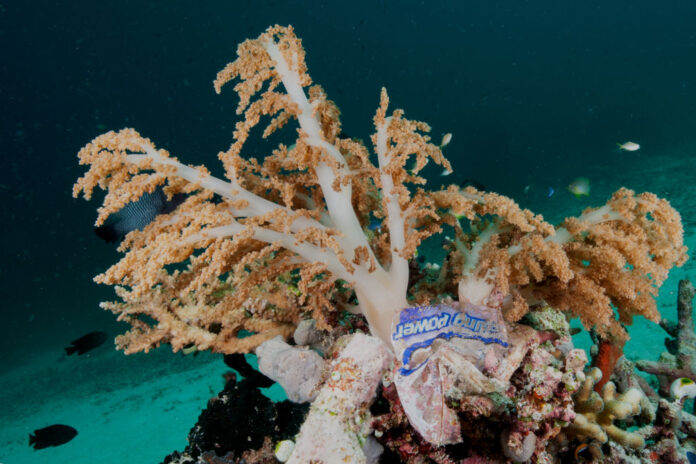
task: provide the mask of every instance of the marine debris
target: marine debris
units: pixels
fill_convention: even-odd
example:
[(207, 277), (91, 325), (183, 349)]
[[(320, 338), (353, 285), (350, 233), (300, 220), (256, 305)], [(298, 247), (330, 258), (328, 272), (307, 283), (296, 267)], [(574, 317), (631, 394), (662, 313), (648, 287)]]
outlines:
[[(523, 324), (507, 323), (508, 347), (488, 363), (478, 367), (452, 348), (447, 350), (448, 363), (442, 375), (445, 404), (441, 407), (457, 420), (457, 440), (447, 446), (436, 446), (414, 431), (410, 420), (404, 411), (402, 399), (391, 380), (387, 380), (380, 395), (389, 403), (389, 409), (375, 417), (374, 426), (382, 442), (400, 456), (403, 462), (418, 462), (422, 455), (438, 463), (458, 462), (465, 457), (472, 459), (487, 459), (491, 462), (525, 462), (534, 455), (539, 459), (546, 455), (547, 443), (575, 418), (572, 395), (579, 386), (587, 360), (584, 351), (573, 348), (569, 336), (547, 331), (540, 331)], [(443, 417), (442, 411), (434, 410), (435, 414)], [(547, 310), (546, 315), (556, 316)]]
[[(428, 124), (407, 119), (403, 110), (391, 110), (386, 88), (380, 92), (370, 146), (342, 134), (338, 108), (308, 74), (303, 46), (291, 27), (274, 26), (238, 47), (236, 59), (219, 72), (214, 84), (217, 92), (232, 81), (239, 100), (233, 144), (219, 155), (225, 177), (214, 177), (205, 166), (188, 166), (131, 128), (99, 135), (79, 152), (79, 161), (89, 169), (76, 183), (72, 194), (90, 199), (96, 187), (107, 191), (96, 224), (158, 189), (177, 206), (156, 216), (145, 227), (129, 231), (119, 246), (124, 257), (94, 280), (114, 286), (120, 301), (101, 304), (133, 327), (115, 341), (128, 354), (168, 344), (175, 350), (211, 350), (227, 354), (258, 352), (262, 372), (280, 382), (294, 402), (312, 402), (307, 416), (290, 407), (301, 428), (277, 426), (283, 406), (263, 400), (256, 391), (261, 374), (237, 384), (233, 376), (218, 403), (239, 409), (214, 418), (224, 437), (194, 428), (189, 449), (169, 462), (341, 462), (476, 463), (517, 462), (554, 463), (566, 456), (585, 461), (587, 452), (604, 462), (632, 462), (620, 459), (684, 459), (691, 419), (678, 400), (660, 399), (653, 422), (643, 412), (651, 395), (616, 386), (636, 382), (619, 356), (611, 356), (605, 379), (620, 365), (624, 376), (592, 392), (600, 378), (597, 370), (586, 370), (586, 354), (573, 346), (567, 319), (575, 318), (603, 339), (623, 343), (634, 315), (659, 322), (655, 297), (672, 268), (687, 261), (680, 215), (662, 198), (621, 188), (602, 205), (553, 225), (504, 196), (460, 184), (430, 191), (420, 172), (430, 160), (449, 173), (453, 168), (430, 138)], [(263, 159), (242, 156), (245, 142), (263, 120), (263, 134), (284, 142)], [(446, 258), (440, 263), (420, 263), (425, 239), (443, 233)], [(236, 428), (223, 426), (233, 416), (254, 430), (240, 450)], [(675, 348), (687, 350), (688, 340), (678, 338)], [(237, 357), (227, 361), (246, 370)]]

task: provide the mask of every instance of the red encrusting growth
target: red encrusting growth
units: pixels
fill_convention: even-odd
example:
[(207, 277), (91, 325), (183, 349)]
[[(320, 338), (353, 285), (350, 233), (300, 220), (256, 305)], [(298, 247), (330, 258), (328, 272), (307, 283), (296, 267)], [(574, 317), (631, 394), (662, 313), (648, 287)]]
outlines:
[(604, 385), (609, 381), (618, 361), (623, 354), (623, 349), (625, 344), (625, 340), (619, 339), (603, 339), (599, 341), (597, 354), (592, 358), (592, 366), (600, 369), (602, 373), (602, 378), (595, 384), (594, 389), (596, 392), (600, 393)]

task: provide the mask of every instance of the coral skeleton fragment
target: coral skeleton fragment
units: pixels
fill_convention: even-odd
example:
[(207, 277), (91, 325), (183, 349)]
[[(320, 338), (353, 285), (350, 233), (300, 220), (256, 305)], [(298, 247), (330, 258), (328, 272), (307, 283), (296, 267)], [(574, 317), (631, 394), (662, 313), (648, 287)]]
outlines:
[[(602, 339), (625, 341), (633, 315), (660, 321), (654, 297), (671, 269), (687, 260), (680, 215), (662, 198), (621, 188), (601, 207), (590, 209), (555, 226), (504, 196), (454, 184), (433, 192), (420, 172), (430, 160), (450, 173), (453, 169), (438, 145), (431, 142), (428, 124), (407, 119), (403, 110), (391, 110), (386, 88), (379, 96), (370, 145), (342, 135), (338, 108), (309, 76), (303, 47), (291, 27), (272, 26), (259, 37), (239, 44), (236, 59), (219, 72), (213, 86), (218, 93), (231, 83), (239, 98), (233, 144), (219, 155), (225, 177), (214, 177), (206, 167), (187, 165), (131, 128), (99, 135), (79, 152), (79, 161), (89, 169), (74, 185), (73, 195), (90, 199), (97, 187), (107, 191), (96, 224), (147, 194), (161, 188), (168, 198), (183, 198), (173, 211), (158, 215), (142, 229), (129, 232), (121, 244), (122, 259), (95, 279), (115, 287), (120, 301), (102, 304), (133, 327), (116, 342), (128, 354), (168, 344), (176, 351), (189, 347), (231, 354), (257, 351), (263, 364), (286, 383), (301, 382), (294, 400), (315, 401), (293, 447), (284, 446), (287, 462), (345, 462), (367, 462), (368, 449), (384, 448), (410, 463), (420, 454), (436, 462), (473, 462), (485, 452), (492, 462), (552, 462), (551, 443), (564, 453), (576, 437), (592, 439), (601, 445), (618, 436), (636, 446), (638, 438), (615, 431), (613, 421), (637, 414), (633, 408), (610, 416), (592, 410), (590, 393), (599, 378), (596, 370), (583, 375), (586, 358), (572, 347), (566, 319), (576, 317)], [(447, 231), (455, 237), (445, 242), (446, 258), (436, 266), (420, 266), (414, 257), (425, 239)], [(287, 139), (261, 160), (243, 156), (245, 142), (258, 124), (265, 139), (277, 132)], [(306, 367), (310, 356), (313, 375), (299, 376), (265, 356), (280, 353)], [(620, 409), (624, 403), (634, 407), (640, 399), (631, 390), (618, 395), (606, 389), (601, 398)], [(293, 350), (274, 338), (289, 339), (294, 334), (315, 350)], [(309, 438), (317, 434), (346, 446), (318, 449)], [(407, 310), (433, 308), (427, 321), (404, 319)], [(414, 377), (404, 381), (402, 350), (408, 350)], [(372, 413), (370, 407), (375, 400), (388, 405), (388, 412)], [(417, 331), (423, 345), (404, 347)], [(448, 323), (456, 320), (463, 328), (447, 331)], [(453, 451), (441, 445), (470, 443)], [(574, 391), (587, 399), (572, 403)], [(483, 326), (488, 338), (477, 335)]]

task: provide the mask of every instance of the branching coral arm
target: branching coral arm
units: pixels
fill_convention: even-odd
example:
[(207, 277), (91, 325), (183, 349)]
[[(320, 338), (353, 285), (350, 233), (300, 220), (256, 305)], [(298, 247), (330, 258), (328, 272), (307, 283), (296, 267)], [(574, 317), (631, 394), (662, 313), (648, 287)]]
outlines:
[[(406, 293), (408, 280), (408, 261), (399, 253), (405, 247), (405, 227), (398, 196), (394, 190), (393, 180), (387, 169), (390, 161), (388, 150), (388, 136), (387, 131), (392, 117), (387, 117), (378, 122), (376, 138), (376, 149), (380, 171), (381, 186), (386, 206), (386, 211), (390, 236), (391, 259), (390, 276), (395, 283), (403, 285), (398, 289), (399, 293)], [(384, 88), (382, 98), (386, 98)]]
[[(148, 162), (163, 166), (172, 166), (175, 170), (173, 175), (217, 194), (224, 198), (245, 204), (243, 208), (230, 206), (229, 210), (234, 217), (247, 217), (268, 214), (278, 209), (290, 211), (284, 207), (248, 191), (239, 185), (235, 179), (228, 182), (193, 167), (184, 164), (174, 159), (161, 155), (159, 151), (151, 145), (137, 140), (131, 142), (138, 144), (145, 153), (134, 153), (126, 155), (126, 160), (130, 163), (137, 165)], [(291, 225), (291, 230), (298, 230), (308, 227), (325, 228), (322, 224), (309, 218), (303, 217), (296, 217)]]
[[(301, 128), (306, 134), (305, 141), (311, 145), (322, 149), (336, 164), (339, 172), (347, 174), (347, 169), (344, 158), (335, 146), (324, 142), (320, 125), (315, 116), (314, 108), (307, 98), (301, 83), (299, 74), (290, 66), (274, 41), (270, 38), (262, 41), (264, 47), (270, 56), (287, 93), (298, 108), (296, 114)], [(353, 243), (355, 247), (364, 246), (369, 249), (365, 236), (354, 212), (351, 200), (351, 184), (336, 186), (336, 177), (332, 168), (325, 161), (320, 161), (315, 169), (330, 216), (336, 228), (340, 230)], [(293, 54), (296, 67), (297, 57)]]
[[(293, 252), (300, 256), (305, 262), (320, 262), (326, 264), (328, 270), (332, 272), (337, 277), (346, 280), (352, 279), (352, 277), (334, 253), (306, 242), (298, 242), (292, 234), (288, 234), (252, 225), (251, 229), (253, 233), (251, 238), (270, 244), (280, 244), (284, 248)], [(218, 238), (231, 237), (246, 230), (247, 226), (235, 221), (228, 225), (208, 228), (197, 234), (187, 237), (186, 241), (191, 244), (195, 244), (203, 240), (207, 240), (213, 238)]]
[[(578, 222), (584, 224), (588, 228), (606, 221), (618, 220), (627, 221), (621, 214), (613, 210), (610, 205), (606, 205), (584, 213), (576, 219)], [(566, 227), (558, 227), (553, 235), (550, 235), (545, 238), (546, 242), (562, 245), (570, 242), (574, 239), (573, 236)], [(521, 251), (522, 247), (519, 245), (513, 245), (508, 248), (508, 252), (511, 256)]]

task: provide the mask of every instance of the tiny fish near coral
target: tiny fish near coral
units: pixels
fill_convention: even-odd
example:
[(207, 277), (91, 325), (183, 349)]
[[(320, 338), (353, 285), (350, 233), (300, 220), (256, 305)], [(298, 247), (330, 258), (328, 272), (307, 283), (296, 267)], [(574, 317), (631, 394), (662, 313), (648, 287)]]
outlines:
[(569, 192), (579, 199), (583, 196), (589, 196), (590, 190), (590, 182), (588, 178), (580, 177), (573, 180), (567, 187)]
[(61, 424), (56, 424), (35, 430), (32, 434), (29, 435), (29, 445), (37, 450), (62, 445), (72, 440), (78, 433), (76, 429), (70, 426)]
[(72, 341), (69, 346), (64, 348), (65, 352), (69, 356), (75, 353), (82, 355), (102, 345), (107, 340), (107, 334), (102, 331), (95, 331), (88, 333), (81, 337)]
[(675, 380), (671, 385), (670, 389), (670, 393), (672, 397), (678, 400), (682, 400), (684, 398), (692, 398), (696, 397), (696, 383), (691, 379), (684, 377)]
[(640, 145), (636, 143), (629, 141), (622, 144), (617, 144), (620, 150), (629, 151), (636, 151), (640, 149)]

